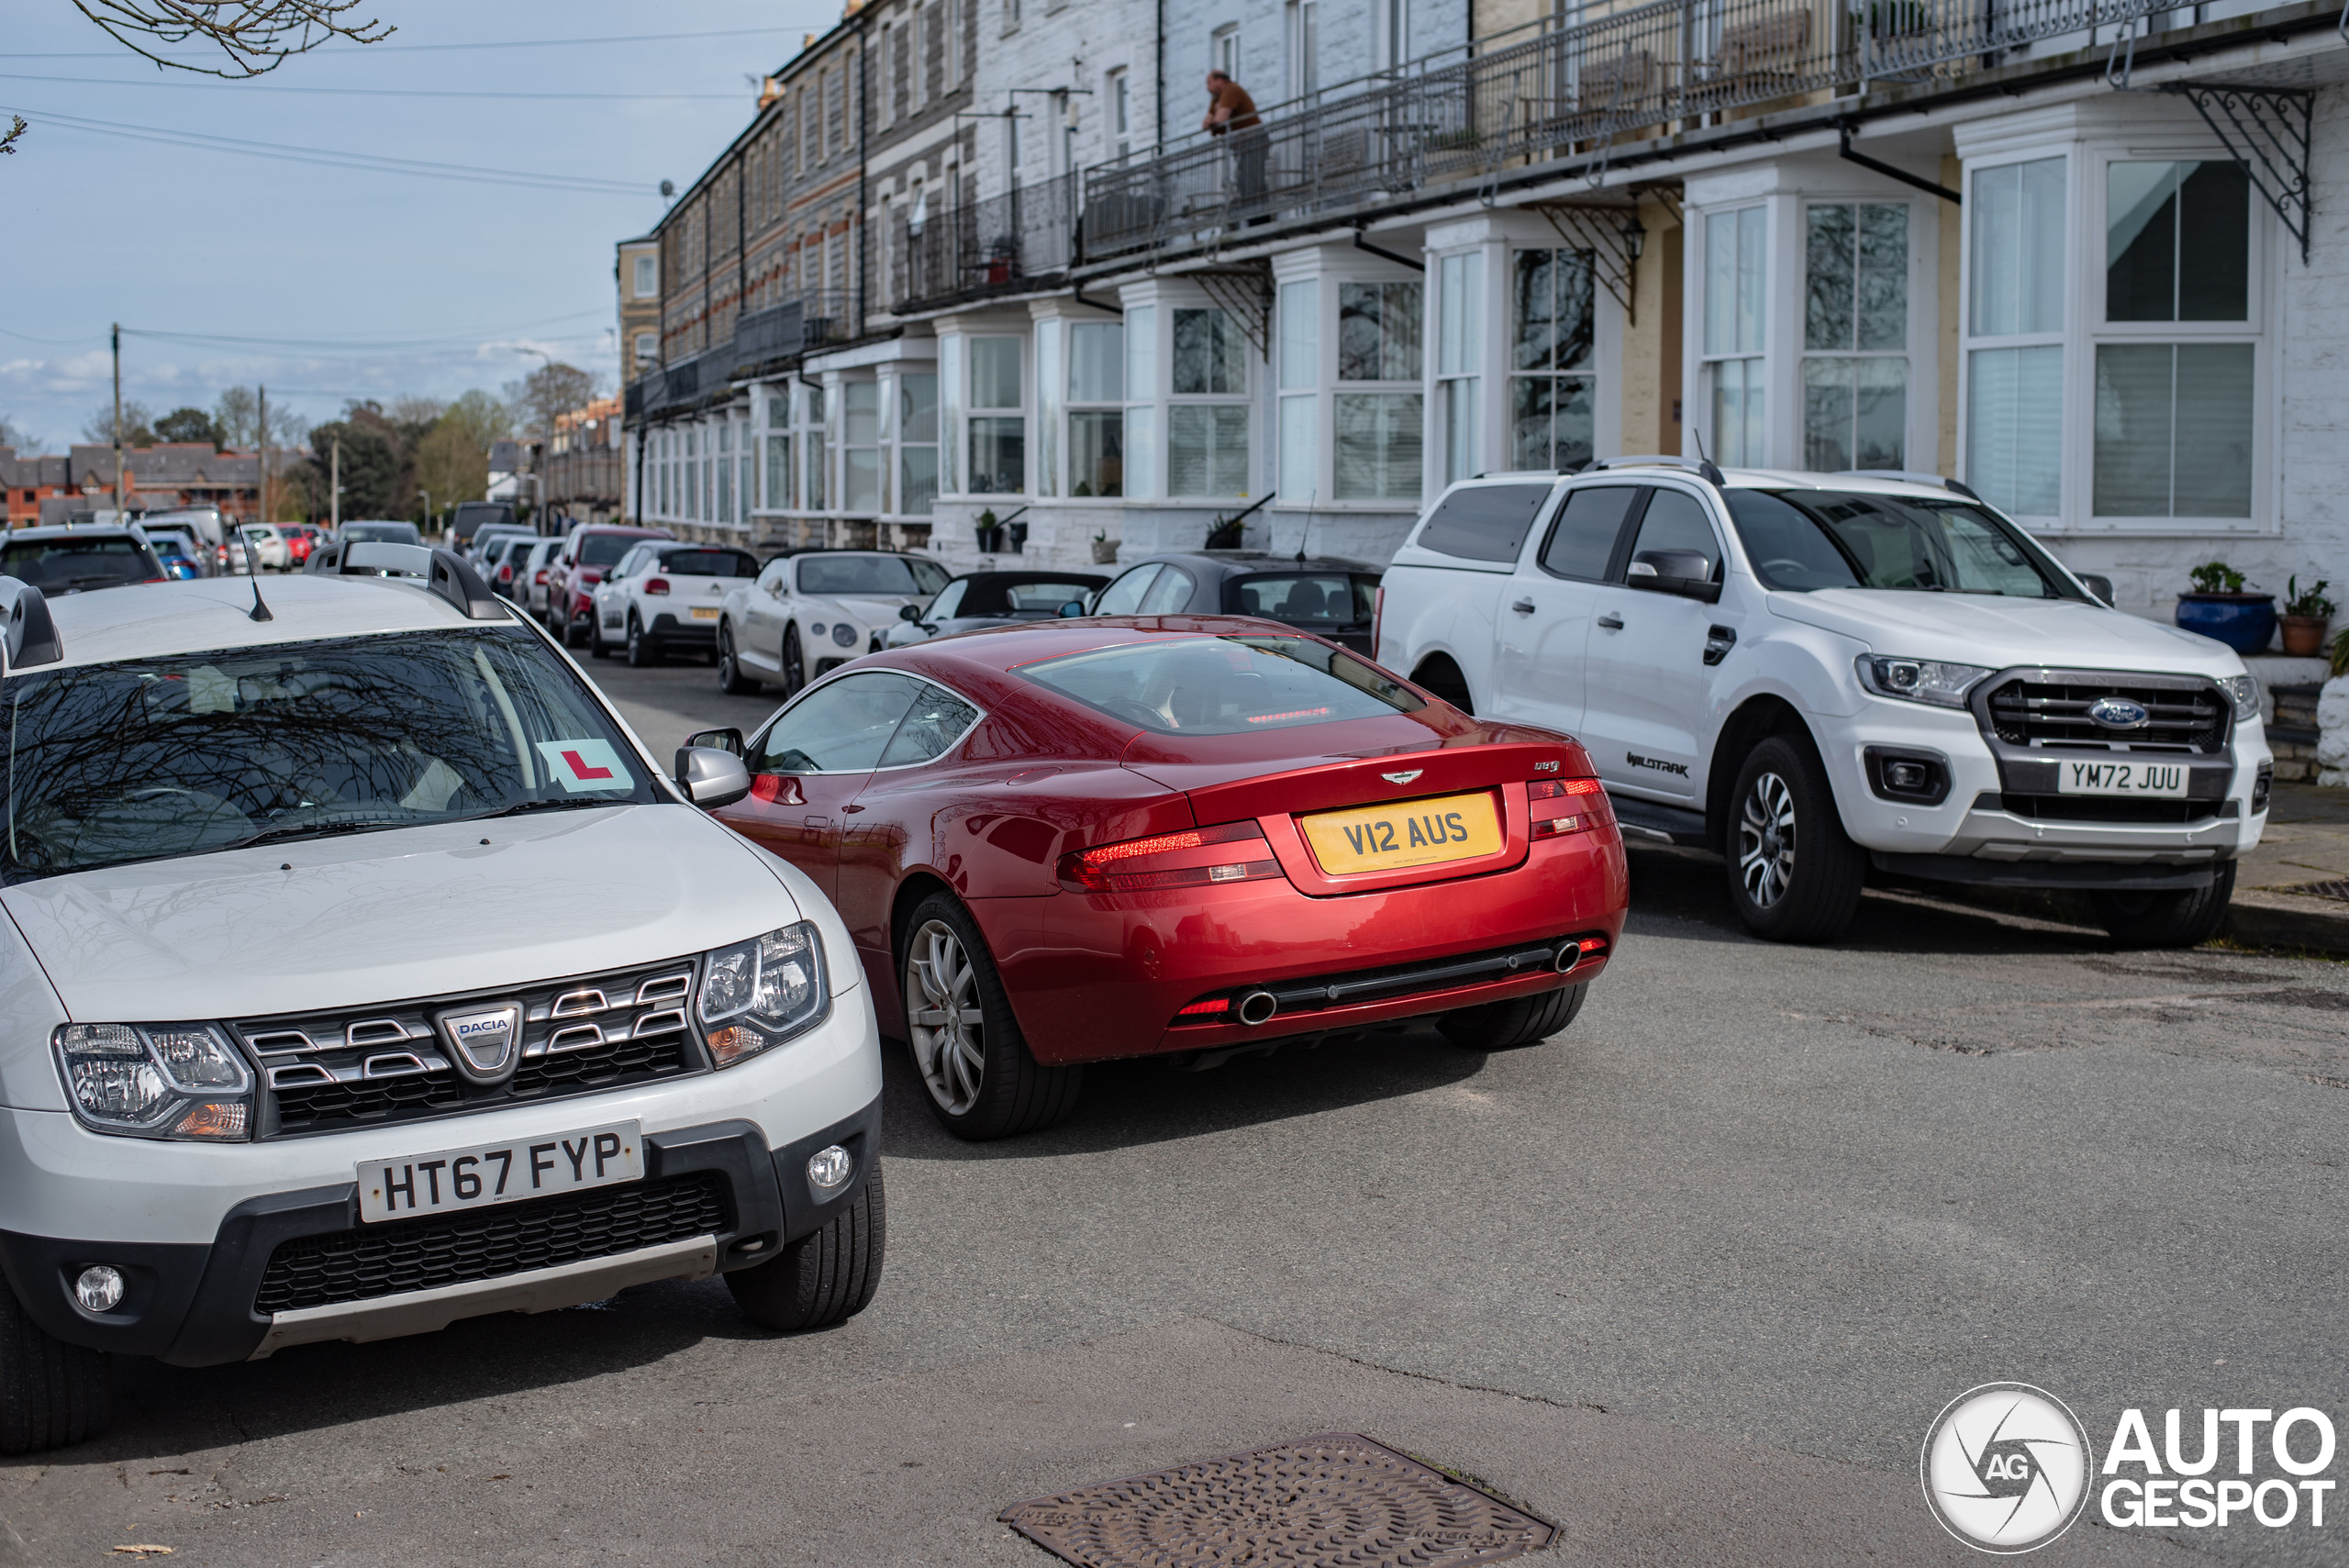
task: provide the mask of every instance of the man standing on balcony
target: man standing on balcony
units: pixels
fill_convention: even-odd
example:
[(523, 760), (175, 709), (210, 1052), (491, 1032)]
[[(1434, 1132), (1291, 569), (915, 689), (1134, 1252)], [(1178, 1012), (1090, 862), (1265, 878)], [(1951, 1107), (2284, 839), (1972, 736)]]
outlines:
[(1215, 137), (1230, 137), (1230, 148), (1235, 160), (1239, 197), (1242, 203), (1252, 202), (1264, 196), (1266, 142), (1260, 115), (1248, 92), (1219, 69), (1208, 72), (1206, 84), (1210, 96), (1210, 104), (1201, 128)]

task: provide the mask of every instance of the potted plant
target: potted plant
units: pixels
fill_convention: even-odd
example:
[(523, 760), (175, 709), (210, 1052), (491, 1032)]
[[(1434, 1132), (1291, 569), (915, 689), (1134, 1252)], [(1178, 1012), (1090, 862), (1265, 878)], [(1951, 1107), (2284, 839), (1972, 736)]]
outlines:
[(2324, 594), (2329, 580), (2318, 579), (2306, 593), (2298, 589), (2296, 574), (2288, 580), (2287, 601), (2281, 614), (2281, 632), (2284, 653), (2293, 657), (2316, 656), (2324, 646), (2324, 633), (2337, 607)]
[(1236, 550), (1241, 548), (1244, 538), (1244, 518), (1238, 517), (1218, 517), (1210, 526), (1206, 539), (1205, 548), (1208, 550)]
[(1028, 522), (1016, 520), (1008, 524), (1003, 530), (1008, 536), (1010, 551), (1016, 554), (1024, 553), (1024, 546), (1030, 528)]
[(1108, 565), (1116, 563), (1119, 548), (1119, 541), (1108, 539), (1104, 529), (1096, 533), (1091, 541), (1093, 563), (1103, 565)]
[(2245, 592), (2245, 575), (2215, 560), (2191, 570), (2192, 591), (2179, 595), (2174, 619), (2180, 628), (2219, 639), (2240, 654), (2257, 654), (2266, 648), (2276, 630), (2275, 595), (2262, 592)]
[(982, 553), (990, 554), (1000, 553), (1003, 549), (1003, 528), (992, 508), (982, 510), (975, 521), (974, 529), (977, 550)]

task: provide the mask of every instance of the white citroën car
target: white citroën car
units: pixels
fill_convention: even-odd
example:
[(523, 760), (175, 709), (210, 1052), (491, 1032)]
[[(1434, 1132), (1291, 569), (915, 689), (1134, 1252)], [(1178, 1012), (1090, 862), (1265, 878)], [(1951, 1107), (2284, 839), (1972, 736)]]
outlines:
[(1871, 872), (1937, 882), (2080, 891), (2116, 939), (2146, 946), (2194, 945), (2212, 935), (2230, 901), (2237, 856), (2259, 842), (2273, 771), (2254, 682), (2234, 652), (2216, 641), (2122, 613), (1965, 487), (1932, 475), (1723, 471), (1701, 460), (1627, 457), (1566, 475), (1514, 473), (1453, 484), (1420, 520), (1382, 581), (1375, 639), (1379, 662), (1477, 714), (1573, 732), (1590, 751), (1626, 836), (1713, 847), (1728, 860), (1731, 901), (1751, 930), (1773, 940), (1818, 940), (1842, 930)]
[(328, 569), (286, 579), (172, 582), (45, 602), (36, 588), (0, 578), (11, 803), (0, 862), (0, 1453), (76, 1442), (104, 1426), (109, 1351), (195, 1366), (263, 1357), (292, 1344), (429, 1332), (465, 1316), (572, 1306), (638, 1283), (722, 1273), (747, 1315), (771, 1329), (815, 1328), (861, 1310), (876, 1284), (885, 1247), (875, 1019), (842, 923), (807, 878), (704, 815), (749, 789), (739, 758), (687, 748), (673, 782), (547, 634), (516, 617), (451, 551), (351, 543)]

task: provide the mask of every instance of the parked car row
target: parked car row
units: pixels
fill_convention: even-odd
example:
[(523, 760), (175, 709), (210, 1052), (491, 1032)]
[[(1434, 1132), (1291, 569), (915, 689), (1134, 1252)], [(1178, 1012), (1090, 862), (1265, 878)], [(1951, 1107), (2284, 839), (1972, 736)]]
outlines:
[[(721, 1275), (749, 1317), (778, 1330), (837, 1322), (872, 1299), (886, 1245), (879, 1129), (880, 1030), (906, 1036), (940, 1121), (969, 1139), (1021, 1133), (1069, 1113), (1088, 1062), (1340, 1040), (1425, 1019), (1476, 1051), (1531, 1043), (1571, 1021), (1620, 939), (1627, 888), (1620, 840), (1586, 754), (1564, 735), (1468, 716), (1329, 641), (1262, 618), (1181, 615), (1040, 620), (866, 654), (823, 673), (754, 733), (715, 732), (658, 762), (546, 630), (451, 550), (347, 536), (268, 591), (206, 579), (52, 597), (21, 577), (0, 577), (0, 674), (11, 688), (11, 832), (0, 845), (0, 979), (12, 996), (0, 1051), (0, 1451), (70, 1444), (105, 1425), (107, 1352), (208, 1366), (297, 1345), (427, 1331), (482, 1312), (549, 1310), (656, 1280)], [(844, 552), (798, 557), (864, 646), (898, 621), (864, 600), (935, 604), (938, 588), (900, 555)], [(638, 539), (607, 602), (655, 603), (642, 563), (740, 595), (756, 578), (694, 572), (711, 547)], [(517, 885), (567, 911), (556, 927), (511, 920)]]

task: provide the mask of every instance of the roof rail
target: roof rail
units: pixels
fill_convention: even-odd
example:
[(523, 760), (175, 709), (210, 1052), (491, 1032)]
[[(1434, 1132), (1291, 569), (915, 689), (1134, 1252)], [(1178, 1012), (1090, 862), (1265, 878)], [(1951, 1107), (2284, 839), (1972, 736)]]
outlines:
[(0, 637), (0, 654), (5, 656), (5, 672), (11, 673), (22, 668), (61, 662), (64, 657), (62, 643), (40, 589), (14, 576), (0, 576), (0, 606), (5, 606), (5, 635)]
[(1664, 454), (1638, 454), (1593, 461), (1575, 472), (1587, 473), (1623, 467), (1659, 465), (1675, 467), (1692, 471), (1717, 486), (1726, 484), (1725, 477), (1720, 469), (1709, 459)]
[(1838, 476), (1863, 477), (1905, 482), (1940, 487), (1972, 500), (1981, 499), (1975, 490), (1956, 479), (1926, 472), (1871, 469), (1841, 470)]
[(473, 620), (512, 619), (510, 612), (477, 572), (463, 559), (447, 549), (384, 541), (353, 541), (328, 545), (313, 552), (306, 570), (313, 573), (417, 577), (425, 580), (424, 585)]

